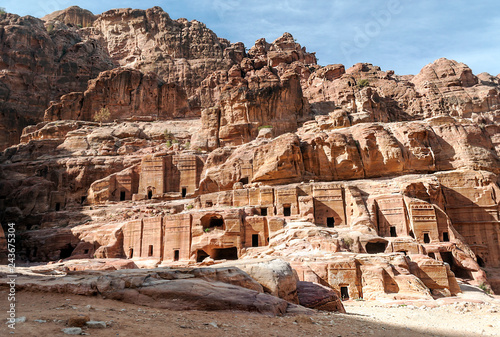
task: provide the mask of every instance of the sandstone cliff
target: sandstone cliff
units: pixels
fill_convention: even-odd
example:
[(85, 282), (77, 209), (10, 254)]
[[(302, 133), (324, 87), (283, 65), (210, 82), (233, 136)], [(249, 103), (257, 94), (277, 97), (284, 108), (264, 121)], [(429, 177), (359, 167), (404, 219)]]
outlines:
[[(250, 266), (255, 258), (281, 258), (291, 263), (301, 282), (316, 282), (350, 298), (426, 298), (456, 295), (460, 279), (500, 292), (499, 200), (500, 148), (500, 81), (489, 74), (474, 75), (469, 67), (453, 60), (439, 59), (423, 68), (417, 75), (399, 75), (364, 62), (347, 69), (341, 64), (319, 66), (314, 53), (309, 53), (287, 32), (270, 43), (260, 38), (248, 51), (243, 44), (220, 39), (200, 21), (174, 20), (158, 6), (147, 10), (115, 9), (96, 15), (74, 6), (39, 19), (8, 14), (0, 15), (0, 110), (0, 138), (0, 220), (16, 222), (21, 240), (18, 253), (21, 260), (41, 262), (72, 258), (128, 258), (141, 267), (218, 264), (223, 260), (240, 259), (242, 264)], [(94, 114), (105, 107), (110, 113), (107, 121), (93, 122)], [(297, 302), (297, 285), (285, 291), (288, 301)], [(325, 298), (335, 299), (336, 295), (322, 288)]]

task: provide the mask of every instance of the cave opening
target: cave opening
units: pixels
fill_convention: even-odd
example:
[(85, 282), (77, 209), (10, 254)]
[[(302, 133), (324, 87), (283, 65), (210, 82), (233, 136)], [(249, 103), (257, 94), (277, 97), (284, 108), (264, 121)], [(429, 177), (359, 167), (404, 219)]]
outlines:
[(214, 260), (237, 260), (238, 258), (238, 252), (236, 247), (233, 247), (229, 248), (219, 248), (213, 249), (213, 252), (211, 256)]
[(375, 254), (382, 253), (385, 251), (387, 244), (386, 242), (367, 242), (365, 248), (367, 253), (370, 254)]
[(63, 247), (60, 251), (60, 259), (64, 259), (69, 258), (72, 254), (75, 247), (68, 243), (67, 245)]

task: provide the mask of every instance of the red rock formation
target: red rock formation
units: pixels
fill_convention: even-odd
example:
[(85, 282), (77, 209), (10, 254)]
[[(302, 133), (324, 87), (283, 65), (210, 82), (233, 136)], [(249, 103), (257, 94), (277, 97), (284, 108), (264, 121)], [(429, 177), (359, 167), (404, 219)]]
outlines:
[(40, 19), (51, 24), (55, 21), (59, 21), (65, 23), (63, 24), (68, 24), (82, 28), (83, 27), (88, 27), (92, 25), (96, 18), (96, 16), (91, 12), (87, 10), (81, 8), (77, 6), (72, 6), (62, 10), (56, 11), (45, 16)]
[[(219, 263), (223, 259), (249, 260), (258, 257), (279, 257), (291, 261), (301, 280), (323, 284), (350, 298), (428, 298), (459, 293), (456, 278), (464, 278), (498, 291), (499, 239), (500, 97), (499, 79), (485, 73), (475, 76), (466, 65), (442, 58), (423, 68), (418, 75), (400, 76), (363, 62), (346, 70), (343, 65), (317, 66), (314, 53), (309, 53), (287, 33), (270, 43), (259, 39), (248, 52), (242, 43), (230, 44), (197, 21), (173, 20), (159, 6), (147, 10), (115, 9), (97, 16), (73, 7), (40, 20), (8, 14), (0, 16), (0, 108), (1, 148), (16, 143), (22, 126), (39, 121), (45, 109), (45, 122), (25, 127), (20, 142), (0, 154), (0, 221), (16, 221), (21, 239), (19, 258), (38, 262), (68, 258), (132, 258), (137, 266)], [(267, 275), (260, 282), (267, 291), (296, 302), (294, 277), (290, 272), (282, 290)], [(328, 307), (338, 302), (331, 292), (319, 292), (307, 300), (313, 306)], [(97, 124), (90, 121), (101, 108), (109, 109), (111, 123)], [(158, 289), (143, 286), (136, 296), (170, 296)], [(191, 286), (206, 290), (231, 289), (197, 282)], [(125, 298), (123, 289), (117, 292), (105, 288), (119, 298)]]
[(144, 117), (152, 120), (163, 119), (170, 119), (178, 117), (189, 117), (189, 108), (185, 92), (176, 85), (163, 83), (154, 73), (144, 74), (137, 70), (122, 68), (117, 68), (112, 70), (100, 73), (96, 79), (89, 81), (89, 86), (85, 92), (75, 92), (62, 96), (60, 102), (52, 103), (50, 107), (46, 110), (44, 119), (48, 121), (69, 119), (70, 120), (92, 120), (96, 112), (103, 108), (107, 108), (110, 113), (109, 120), (137, 119)]

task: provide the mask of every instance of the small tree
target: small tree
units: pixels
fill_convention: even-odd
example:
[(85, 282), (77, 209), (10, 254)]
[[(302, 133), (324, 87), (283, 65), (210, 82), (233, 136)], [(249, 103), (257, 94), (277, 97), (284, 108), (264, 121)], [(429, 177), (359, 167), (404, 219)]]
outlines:
[(6, 12), (5, 8), (4, 7), (0, 7), (0, 14), (5, 14)]
[(95, 121), (100, 123), (100, 126), (102, 126), (102, 122), (108, 121), (110, 117), (110, 113), (108, 108), (107, 107), (103, 107), (98, 111), (96, 111), (93, 118), (94, 120)]
[(369, 86), (369, 82), (368, 79), (361, 79), (357, 82), (357, 86), (360, 88), (363, 88)]
[(172, 140), (174, 137), (172, 133), (173, 132), (171, 132), (167, 129), (165, 129), (164, 134), (165, 141), (166, 140)]

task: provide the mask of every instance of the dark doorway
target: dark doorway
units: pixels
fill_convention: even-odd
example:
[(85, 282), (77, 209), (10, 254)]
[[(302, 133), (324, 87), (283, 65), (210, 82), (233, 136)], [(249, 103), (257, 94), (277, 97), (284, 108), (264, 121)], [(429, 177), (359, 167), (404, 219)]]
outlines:
[(334, 217), (327, 217), (327, 227), (334, 228), (335, 224), (335, 220)]
[(443, 232), (443, 242), (449, 242), (449, 233), (447, 232)]
[(148, 192), (148, 199), (152, 199), (153, 193), (150, 189)]
[(120, 194), (120, 201), (124, 201), (126, 198), (126, 193), (125, 191), (121, 191)]
[(391, 226), (390, 229), (390, 236), (393, 237), (397, 237), (396, 228), (397, 227)]
[(213, 206), (213, 202), (208, 200), (208, 201), (205, 202), (205, 207), (212, 207)]
[(148, 257), (154, 256), (153, 255), (154, 249), (153, 245), (149, 245), (148, 253)]
[(477, 262), (481, 268), (484, 268), (485, 266), (484, 260), (480, 257), (481, 256), (476, 255), (477, 259)]
[(179, 261), (180, 251), (178, 250), (174, 250), (174, 261)]
[(89, 249), (85, 249), (84, 252), (85, 255), (89, 254)]
[(261, 208), (260, 210), (261, 216), (267, 216), (268, 212), (267, 213), (267, 208)]
[(130, 259), (133, 258), (134, 252), (133, 248), (130, 248), (129, 251), (129, 257)]
[(372, 254), (382, 253), (385, 251), (386, 247), (386, 243), (384, 242), (368, 242), (365, 247), (367, 253)]
[(424, 233), (424, 243), (430, 243), (430, 240), (429, 233)]
[(252, 234), (252, 247), (258, 247), (259, 245), (259, 235), (257, 234)]
[(430, 253), (427, 255), (431, 258), (436, 259), (435, 254), (436, 253)]
[(182, 187), (181, 192), (182, 199), (183, 198), (185, 198), (187, 194), (187, 189), (186, 187)]
[(37, 252), (38, 248), (36, 245), (33, 250), (33, 255), (31, 256), (36, 257), (37, 256)]
[(283, 212), (284, 216), (290, 216), (291, 214), (291, 206), (289, 205), (284, 205), (283, 208)]
[(341, 286), (340, 291), (341, 289), (341, 299), (344, 300), (349, 300), (349, 295), (348, 286)]
[(222, 259), (229, 260), (236, 260), (238, 259), (237, 248), (235, 247), (230, 247), (232, 248), (228, 248), (214, 249), (213, 251), (212, 258), (215, 260), (224, 260)]
[(210, 256), (203, 250), (198, 250), (197, 252), (197, 256), (196, 261), (199, 262), (203, 262), (204, 259)]
[(67, 245), (63, 247), (60, 251), (60, 259), (70, 258), (69, 257), (71, 256), (74, 249), (75, 248), (70, 245), (72, 244), (67, 244)]
[(61, 204), (60, 203), (56, 203), (55, 206), (55, 211), (59, 211), (60, 209)]
[(248, 177), (244, 177), (240, 179), (239, 182), (240, 182), (244, 185), (248, 184), (249, 183), (249, 179)]

